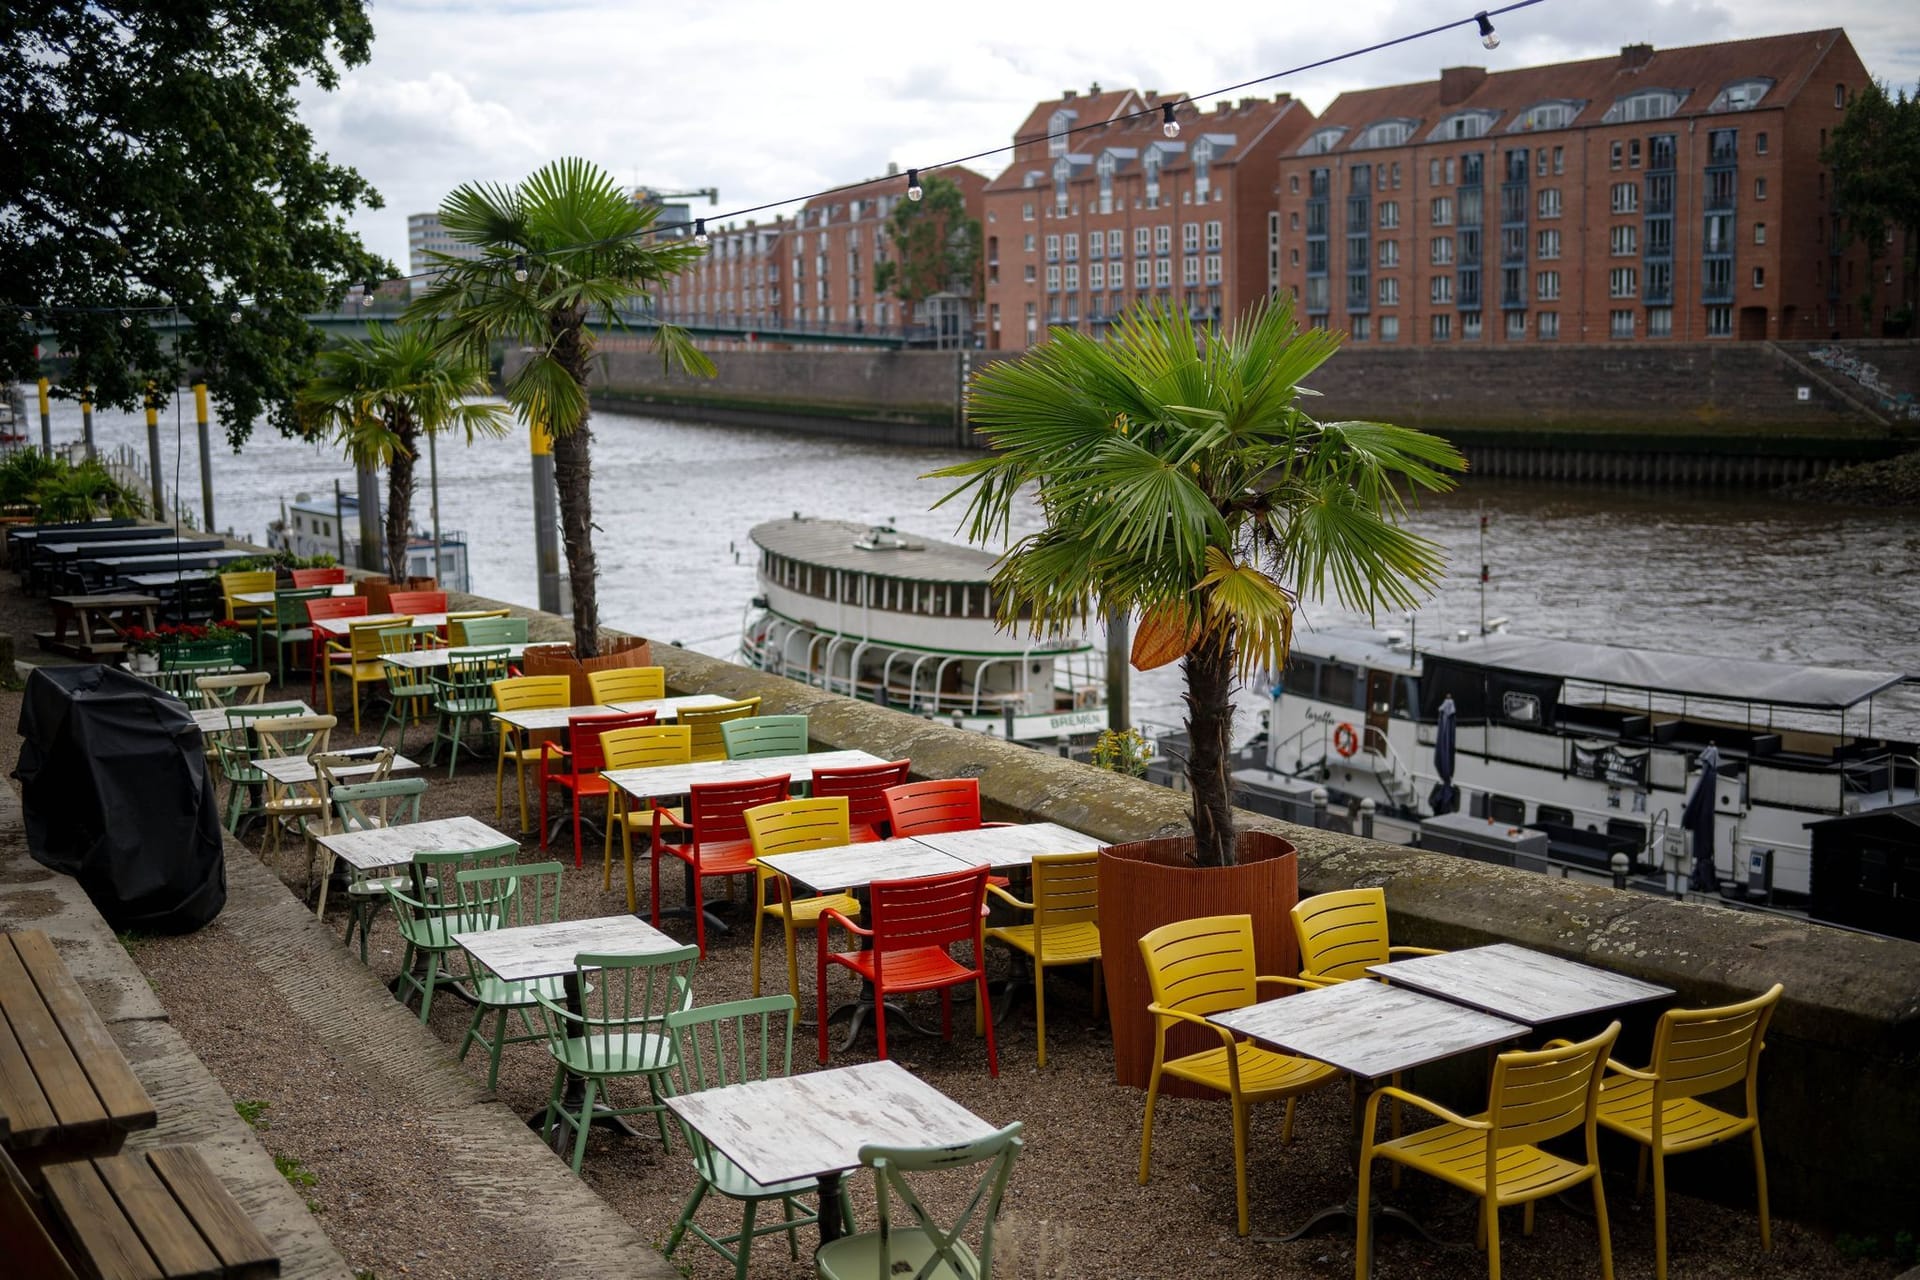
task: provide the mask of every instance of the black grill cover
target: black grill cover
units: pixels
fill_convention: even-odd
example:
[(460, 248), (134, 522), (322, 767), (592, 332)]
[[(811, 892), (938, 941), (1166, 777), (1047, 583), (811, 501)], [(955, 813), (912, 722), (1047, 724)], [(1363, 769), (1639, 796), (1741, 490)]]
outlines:
[(35, 668), (26, 686), (18, 730), (24, 739), (17, 768), (30, 853), (42, 864), (76, 878), (114, 930), (185, 934), (216, 918), (226, 901), (221, 821), (201, 735), (183, 703), (119, 669), (94, 664)]

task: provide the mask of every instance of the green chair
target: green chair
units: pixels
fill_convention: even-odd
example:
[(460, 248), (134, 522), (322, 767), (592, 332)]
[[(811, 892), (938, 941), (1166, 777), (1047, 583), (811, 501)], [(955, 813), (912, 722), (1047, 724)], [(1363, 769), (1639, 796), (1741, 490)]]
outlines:
[[(670, 1259), (689, 1230), (735, 1268), (736, 1280), (746, 1280), (752, 1241), (762, 1235), (786, 1233), (791, 1259), (799, 1259), (796, 1231), (817, 1224), (817, 1216), (795, 1198), (812, 1196), (819, 1186), (814, 1178), (770, 1185), (756, 1182), (723, 1153), (713, 1149), (695, 1129), (681, 1125), (692, 1152), (698, 1181), (682, 1210), (662, 1252)], [(668, 1013), (666, 1021), (678, 1063), (673, 1092), (681, 1094), (790, 1074), (796, 1001), (790, 994), (744, 1000)], [(695, 1221), (695, 1213), (712, 1190), (743, 1205), (741, 1230), (733, 1235), (715, 1236)], [(761, 1203), (779, 1200), (784, 1220), (756, 1226), (755, 1217)], [(850, 1224), (852, 1214), (843, 1188), (838, 1210)]]
[(807, 715), (802, 714), (752, 716), (723, 722), (720, 726), (728, 759), (748, 759), (807, 754), (809, 747)]
[[(399, 749), (404, 751), (405, 733), (409, 722), (418, 723), (424, 720), (422, 709), (435, 695), (435, 686), (425, 669), (385, 661), (388, 704), (376, 741), (383, 744), (388, 727), (399, 722)], [(438, 630), (430, 624), (383, 629), (378, 633), (382, 656), (413, 652), (438, 646)]]
[[(548, 1021), (549, 1051), (556, 1064), (547, 1114), (559, 1141), (570, 1131), (574, 1135), (570, 1167), (579, 1174), (597, 1094), (605, 1095), (612, 1079), (639, 1077), (646, 1081), (651, 1102), (610, 1111), (621, 1116), (651, 1112), (657, 1121), (663, 1146), (670, 1146), (662, 1097), (669, 1089), (677, 1062), (664, 1018), (692, 1006), (691, 974), (700, 951), (690, 945), (647, 955), (583, 953), (575, 956), (577, 999), (560, 1000), (535, 992)], [(582, 1081), (578, 1100), (564, 1097), (569, 1076)], [(589, 988), (590, 974), (598, 989)]]
[[(460, 947), (452, 938), (457, 933), (498, 928), (498, 917), (485, 914), (469, 916), (462, 912), (458, 889), (448, 890), (459, 871), (514, 864), (519, 850), (515, 842), (475, 850), (425, 851), (414, 854), (404, 886), (389, 886), (388, 893), (404, 943), (400, 974), (395, 987), (396, 996), (404, 1006), (415, 991), (421, 996), (420, 1022), (428, 1022), (434, 989), (441, 985), (452, 985), (460, 980), (449, 968), (443, 973), (441, 963)], [(425, 976), (414, 975), (415, 963), (424, 960)]]
[[(204, 676), (244, 671), (244, 665), (235, 659), (235, 643), (222, 640), (185, 640), (164, 647), (160, 655), (160, 670), (151, 677), (154, 683), (167, 692), (185, 700), (197, 700), (197, 680)], [(250, 648), (252, 643), (242, 641)]]
[[(563, 997), (563, 979), (557, 977), (515, 981), (501, 980), (467, 958), (476, 1005), (458, 1053), (462, 1062), (475, 1043), (488, 1050), (488, 1089), (496, 1088), (503, 1045), (547, 1040), (545, 1024), (536, 1027), (528, 1012), (539, 1010), (538, 992), (557, 1000)], [(561, 903), (562, 863), (551, 861), (457, 872), (455, 878), (463, 914), (472, 917), (496, 914), (502, 928), (557, 922)], [(507, 1024), (509, 1013), (518, 1013), (527, 1034), (508, 1035)], [(489, 1013), (495, 1016), (491, 1040), (482, 1031)]]
[[(342, 831), (348, 832), (410, 824), (420, 820), (421, 802), (428, 785), (425, 779), (417, 778), (337, 785), (332, 788), (331, 796)], [(386, 901), (389, 888), (406, 888), (410, 882), (406, 875), (370, 876), (356, 869), (344, 888), (350, 911), (343, 944), (351, 947), (356, 929), (360, 935), (360, 955), (364, 964), (368, 958), (368, 937), (373, 921)], [(326, 889), (323, 883), (321, 909), (323, 914)]]
[(524, 617), (486, 617), (466, 620), (463, 625), (466, 646), (498, 646), (528, 643), (528, 619)]
[[(258, 752), (251, 730), (252, 723), (259, 719), (306, 714), (299, 705), (271, 707), (247, 706), (228, 707), (227, 714), (228, 728), (214, 734), (213, 744), (219, 757), (221, 771), (228, 781), (229, 789), (225, 825), (229, 831), (237, 834), (240, 821), (245, 815), (262, 816), (266, 775), (254, 765), (253, 758)], [(244, 803), (247, 790), (253, 792), (255, 799), (251, 805)]]
[(435, 735), (430, 752), (430, 762), (437, 763), (440, 743), (449, 743), (449, 778), (454, 777), (462, 737), (468, 720), (479, 720), (483, 737), (492, 731), (492, 717), (496, 707), (492, 685), (510, 674), (506, 648), (501, 647), (481, 650), (454, 650), (450, 652), (445, 676), (431, 676), (433, 691), (431, 703), (436, 714)]
[(274, 639), (276, 654), (276, 684), (285, 684), (285, 652), (288, 645), (311, 646), (312, 632), (305, 604), (306, 600), (330, 596), (330, 588), (276, 590), (272, 618), (262, 617), (255, 632), (257, 665), (264, 666), (264, 646), (268, 636)]
[[(821, 1245), (815, 1255), (815, 1274), (823, 1280), (888, 1280), (897, 1274), (950, 1280), (981, 1280), (992, 1275), (995, 1222), (1014, 1161), (1022, 1148), (1022, 1125), (1017, 1121), (987, 1138), (942, 1147), (906, 1148), (865, 1145), (858, 1152), (862, 1164), (875, 1170), (879, 1230), (847, 1236)], [(980, 1181), (950, 1227), (942, 1227), (911, 1188), (904, 1174), (950, 1170), (965, 1165), (985, 1165)], [(896, 1227), (892, 1224), (893, 1199), (896, 1194), (907, 1207), (917, 1225)], [(980, 1244), (977, 1252), (964, 1238), (975, 1216), (980, 1217)]]

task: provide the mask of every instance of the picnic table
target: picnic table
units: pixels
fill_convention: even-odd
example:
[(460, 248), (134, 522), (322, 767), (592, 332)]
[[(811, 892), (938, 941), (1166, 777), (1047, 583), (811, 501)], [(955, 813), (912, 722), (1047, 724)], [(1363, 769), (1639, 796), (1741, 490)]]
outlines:
[[(55, 624), (54, 631), (35, 634), (41, 649), (83, 658), (90, 658), (121, 653), (124, 649), (124, 633), (130, 627), (138, 625), (150, 631), (156, 628), (155, 611), (160, 602), (157, 596), (129, 593), (103, 593), (86, 595), (64, 595), (51, 597)], [(68, 640), (69, 627), (77, 629), (77, 639)]]

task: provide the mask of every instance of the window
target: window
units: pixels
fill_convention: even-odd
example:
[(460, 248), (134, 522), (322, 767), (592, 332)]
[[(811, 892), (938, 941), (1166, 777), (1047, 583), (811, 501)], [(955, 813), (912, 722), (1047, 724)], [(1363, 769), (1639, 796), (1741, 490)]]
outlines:
[(1754, 200), (1763, 202), (1767, 197), (1767, 181), (1765, 177), (1756, 177), (1754, 181)]
[(1438, 314), (1430, 317), (1430, 332), (1431, 340), (1435, 342), (1449, 341), (1452, 336), (1452, 316), (1447, 314)]
[(1762, 266), (1756, 266), (1752, 268), (1752, 287), (1756, 289), (1761, 289), (1765, 287), (1765, 268)]
[(1024, 266), (1024, 280), (1030, 283), (1036, 279), (1036, 269), (1034, 264), (1029, 263)]
[(1031, 233), (1026, 233), (1023, 239), (1023, 247), (1025, 252), (1030, 253), (1034, 252), (1036, 248), (1036, 239), (1035, 235)]
[(1182, 225), (1182, 238), (1183, 252), (1193, 254), (1199, 251), (1200, 228), (1198, 223), (1189, 222)]
[(1753, 242), (1756, 245), (1762, 245), (1766, 244), (1766, 223), (1754, 223)]
[(1097, 261), (1090, 264), (1089, 269), (1089, 288), (1095, 291), (1103, 290), (1105, 286), (1105, 262)]
[(1623, 144), (1618, 141), (1614, 141), (1610, 147), (1610, 168), (1616, 170), (1622, 168)]
[(1144, 257), (1150, 252), (1152, 232), (1150, 228), (1142, 226), (1134, 228), (1134, 257)]
[(1311, 135), (1298, 151), (1299, 155), (1312, 155), (1328, 153), (1335, 148), (1348, 130), (1343, 126), (1320, 129)]
[(1478, 341), (1482, 335), (1482, 314), (1478, 311), (1470, 311), (1461, 313), (1461, 336), (1463, 341)]
[(1222, 282), (1222, 257), (1216, 253), (1205, 256), (1204, 262), (1206, 283), (1210, 285), (1216, 285)]
[(1559, 314), (1555, 312), (1542, 312), (1537, 314), (1536, 323), (1536, 335), (1541, 340), (1556, 340), (1559, 335)]
[(1506, 312), (1505, 336), (1508, 341), (1524, 340), (1526, 334), (1527, 312), (1516, 310)]
[(1055, 111), (1050, 117), (1048, 129), (1048, 150), (1050, 156), (1061, 156), (1066, 154), (1069, 141), (1069, 131), (1077, 118), (1077, 112), (1063, 108)]
[(1290, 250), (1290, 265), (1297, 268), (1300, 264), (1300, 255), (1298, 247)]
[(1370, 336), (1370, 326), (1369, 317), (1365, 315), (1359, 315), (1350, 319), (1350, 333), (1352, 338), (1357, 341), (1367, 341)]
[(1380, 317), (1379, 330), (1379, 339), (1383, 342), (1396, 342), (1399, 336), (1400, 322), (1398, 317), (1391, 315)]
[(1440, 160), (1436, 157), (1429, 160), (1429, 185), (1440, 185)]
[(1561, 232), (1556, 228), (1539, 231), (1536, 238), (1536, 258), (1544, 260), (1556, 260), (1560, 257), (1561, 245)]
[(1554, 301), (1560, 297), (1560, 273), (1556, 271), (1541, 271), (1536, 273), (1536, 298), (1541, 301)]
[(1627, 257), (1637, 256), (1639, 252), (1638, 236), (1639, 228), (1631, 225), (1610, 227), (1610, 256)]
[(1844, 109), (1846, 102), (1846, 88), (1844, 84), (1836, 84), (1834, 91), (1834, 107), (1837, 109)]
[(1164, 256), (1170, 253), (1172, 229), (1170, 225), (1162, 225), (1153, 228), (1153, 246), (1156, 256)]
[(1748, 110), (1757, 105), (1773, 85), (1773, 81), (1765, 78), (1753, 78), (1732, 83), (1721, 89), (1709, 107), (1709, 111), (1733, 111)]
[(1108, 250), (1108, 256), (1114, 258), (1121, 258), (1125, 241), (1122, 229), (1111, 229), (1107, 234)]
[(1636, 138), (1629, 141), (1629, 167), (1638, 169), (1641, 165), (1641, 140)]
[(1022, 217), (1024, 221), (1032, 221), (1035, 217), (1035, 205), (1031, 202), (1025, 202), (1022, 207)]
[(1210, 252), (1216, 252), (1220, 250), (1222, 243), (1222, 223), (1217, 220), (1212, 220), (1206, 223), (1205, 232), (1205, 241), (1206, 249)]
[(1381, 306), (1394, 306), (1399, 304), (1399, 279), (1390, 277), (1381, 279), (1378, 283), (1378, 301)]
[(1430, 207), (1430, 221), (1433, 226), (1448, 226), (1452, 224), (1453, 216), (1453, 200), (1448, 197), (1437, 197), (1432, 199)]
[(1480, 109), (1459, 111), (1444, 117), (1427, 136), (1428, 141), (1460, 140), (1478, 138), (1486, 134), (1498, 116), (1498, 111)]
[(1155, 259), (1154, 266), (1154, 285), (1161, 288), (1167, 288), (1171, 286), (1171, 260), (1166, 258)]
[(1079, 235), (1075, 233), (1068, 233), (1064, 239), (1064, 256), (1066, 261), (1071, 262), (1077, 261), (1079, 256)]
[(1046, 290), (1050, 293), (1059, 292), (1061, 285), (1061, 275), (1060, 268), (1056, 265), (1051, 265), (1046, 268)]
[(1545, 188), (1538, 191), (1537, 202), (1538, 216), (1542, 219), (1556, 219), (1562, 216), (1562, 191), (1557, 188)]
[(1366, 127), (1352, 145), (1355, 150), (1402, 145), (1410, 137), (1417, 121), (1405, 118), (1396, 118), (1375, 122)]
[(1723, 337), (1730, 336), (1732, 332), (1732, 308), (1728, 306), (1711, 306), (1706, 309), (1706, 331), (1708, 337)]
[(1609, 273), (1609, 296), (1616, 299), (1636, 297), (1638, 290), (1638, 272), (1636, 268), (1612, 268)]
[(1045, 237), (1046, 253), (1046, 259), (1050, 262), (1058, 262), (1060, 258), (1061, 237), (1055, 233)]
[(1617, 309), (1609, 312), (1609, 337), (1615, 339), (1629, 339), (1633, 337), (1635, 314), (1632, 310)]
[(1383, 268), (1390, 268), (1397, 267), (1400, 261), (1399, 244), (1398, 240), (1387, 240), (1380, 243), (1378, 253), (1378, 265)]
[(1672, 251), (1672, 218), (1657, 218), (1648, 220), (1646, 224), (1646, 253), (1650, 256), (1663, 256), (1670, 255)]
[(1393, 189), (1399, 189), (1401, 185), (1401, 164), (1397, 160), (1391, 163), (1390, 171), (1391, 175), (1391, 185)]
[(1556, 145), (1552, 150), (1552, 172), (1556, 175), (1564, 174), (1564, 148)]
[(1673, 89), (1650, 88), (1636, 91), (1616, 99), (1602, 118), (1602, 123), (1617, 123), (1661, 119), (1672, 116), (1684, 98), (1684, 94)]
[(1769, 138), (1767, 132), (1758, 132), (1755, 139), (1755, 155), (1765, 155), (1769, 153)]
[(1077, 292), (1080, 285), (1079, 269), (1077, 265), (1069, 265), (1065, 267), (1064, 280), (1064, 287), (1069, 292)]
[(1183, 284), (1190, 287), (1200, 284), (1200, 261), (1198, 257), (1182, 257), (1182, 278)]
[(1610, 211), (1615, 214), (1636, 213), (1639, 208), (1639, 184), (1635, 182), (1612, 183), (1610, 194)]
[(1152, 279), (1152, 264), (1150, 260), (1145, 258), (1135, 260), (1135, 288), (1144, 290), (1151, 287)]
[(1676, 144), (1675, 135), (1655, 135), (1649, 141), (1649, 157), (1648, 166), (1650, 170), (1664, 171), (1673, 169), (1675, 164)]
[(1566, 100), (1550, 100), (1534, 104), (1520, 113), (1508, 128), (1508, 132), (1559, 129), (1567, 127), (1585, 105), (1584, 101)]
[(1380, 203), (1378, 210), (1378, 224), (1381, 229), (1396, 229), (1400, 225), (1398, 201), (1386, 201)]
[(1668, 307), (1648, 308), (1646, 315), (1646, 336), (1652, 338), (1661, 338), (1670, 337), (1672, 332), (1672, 309)]
[(1298, 194), (1300, 190), (1300, 182), (1298, 174), (1290, 175), (1289, 182), (1289, 190), (1291, 194)]
[(1432, 265), (1441, 266), (1450, 265), (1454, 258), (1454, 239), (1450, 236), (1437, 236), (1430, 241), (1430, 261)]
[(1453, 277), (1449, 275), (1434, 276), (1430, 281), (1430, 302), (1436, 305), (1446, 305), (1451, 303), (1453, 298)]
[(1733, 226), (1731, 216), (1724, 214), (1711, 214), (1705, 218), (1704, 243), (1705, 252), (1711, 254), (1727, 253), (1732, 251)]

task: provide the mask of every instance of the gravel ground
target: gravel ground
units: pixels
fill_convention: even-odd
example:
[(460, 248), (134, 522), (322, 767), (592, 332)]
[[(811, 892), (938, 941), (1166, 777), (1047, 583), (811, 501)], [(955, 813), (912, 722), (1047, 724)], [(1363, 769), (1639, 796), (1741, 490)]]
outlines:
[[(1022, 998), (999, 1029), (1001, 1076), (992, 1080), (964, 1013), (952, 1043), (891, 1026), (895, 1058), (992, 1123), (1023, 1120), (1027, 1142), (1002, 1212), (1002, 1276), (1215, 1276), (1249, 1272), (1308, 1277), (1352, 1274), (1352, 1228), (1338, 1225), (1291, 1245), (1237, 1238), (1227, 1108), (1209, 1101), (1165, 1100), (1157, 1123), (1152, 1183), (1134, 1182), (1143, 1093), (1113, 1086), (1105, 1033), (1081, 985), (1061, 975), (1050, 989), (1049, 1068), (1036, 1069), (1030, 999)], [(188, 937), (144, 940), (132, 948), (178, 1028), (234, 1098), (266, 1102), (264, 1143), (315, 1176), (309, 1192), (329, 1234), (356, 1267), (379, 1276), (462, 1277), (530, 1274), (520, 1241), (492, 1241), (481, 1251), (438, 1181), (433, 1151), (374, 1099), (338, 1095), (323, 1051), (287, 1032), (293, 1021), (229, 951), (216, 927)], [(1708, 1278), (1892, 1276), (1892, 1264), (1851, 1259), (1820, 1233), (1776, 1217), (1772, 1252), (1760, 1251), (1756, 1216), (1678, 1194), (1670, 1198), (1671, 1275)], [(1250, 1169), (1255, 1232), (1278, 1230), (1350, 1191), (1347, 1091), (1336, 1087), (1301, 1102), (1292, 1145), (1279, 1143), (1279, 1107), (1255, 1111)], [(664, 1154), (654, 1139), (616, 1139), (596, 1130), (589, 1142), (583, 1177), (648, 1240), (664, 1242), (691, 1182), (683, 1144)], [(1596, 1275), (1592, 1221), (1552, 1202), (1541, 1209), (1533, 1236), (1522, 1236), (1517, 1212), (1503, 1220), (1502, 1254), (1507, 1275), (1555, 1280)], [(1468, 1247), (1432, 1247), (1390, 1227), (1381, 1232), (1375, 1274), (1382, 1278), (1484, 1275), (1484, 1258)], [(516, 823), (510, 777), (505, 820), (495, 820), (491, 762), (462, 762), (455, 780), (433, 769), (424, 817), (472, 814), (509, 831)], [(1631, 1180), (1608, 1180), (1615, 1265), (1621, 1277), (1652, 1275), (1651, 1200), (1634, 1198)], [(749, 995), (750, 917), (744, 930), (715, 935), (696, 975), (697, 1000), (706, 1004)], [(601, 890), (598, 844), (589, 837), (587, 867), (575, 871), (566, 835), (548, 855), (526, 846), (523, 861), (552, 856), (567, 862), (562, 911), (571, 918), (623, 911), (617, 865), (613, 891)], [(1471, 1242), (1473, 1202), (1435, 1182), (1411, 1176), (1393, 1199), (1428, 1220), (1445, 1239)], [(546, 1053), (532, 1044), (507, 1047), (497, 1096), (518, 1114), (543, 1106), (551, 1076)], [(39, 602), (0, 592), (0, 623), (29, 654), (31, 631), (46, 624)], [(753, 1276), (809, 1275), (809, 1262), (790, 1263), (778, 1237), (764, 1237), (754, 1250)], [(374, 931), (371, 964), (386, 979), (397, 973), (400, 947), (389, 915)], [(725, 1277), (731, 1269), (691, 1238), (674, 1259), (692, 1277)], [(437, 998), (430, 1027), (456, 1047), (470, 1011), (455, 999)], [(701, 1217), (715, 1231), (736, 1229), (739, 1211), (714, 1197)], [(274, 870), (298, 893), (304, 873), (298, 850), (276, 856)], [(835, 1065), (873, 1057), (872, 1031), (843, 1053), (836, 1024)], [(796, 1034), (796, 1068), (813, 1066), (811, 1032)], [(856, 1212), (871, 1225), (871, 1186), (856, 1179)], [(776, 988), (783, 970), (775, 932), (764, 963)], [(0, 715), (17, 720), (18, 693), (1, 693)], [(662, 885), (666, 905), (683, 901), (679, 875)], [(426, 731), (413, 730), (408, 753), (423, 759)], [(670, 918), (666, 931), (691, 941), (690, 922)], [(19, 742), (9, 733), (0, 739), (9, 771)], [(854, 998), (853, 981), (838, 977), (834, 1000)], [(485, 1057), (473, 1053), (464, 1069), (484, 1080)], [(372, 740), (336, 732), (339, 746)], [(802, 989), (812, 989), (803, 952)]]

